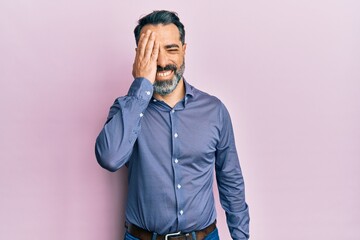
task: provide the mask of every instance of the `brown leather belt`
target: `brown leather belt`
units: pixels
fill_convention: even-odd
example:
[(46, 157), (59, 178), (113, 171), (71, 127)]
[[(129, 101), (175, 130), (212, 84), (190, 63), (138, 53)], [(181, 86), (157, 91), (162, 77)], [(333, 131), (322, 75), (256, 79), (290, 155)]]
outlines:
[[(151, 240), (153, 235), (153, 233), (128, 222), (126, 225), (127, 229), (128, 232), (133, 236), (140, 239), (141, 240)], [(192, 233), (185, 233), (179, 232), (177, 233), (172, 233), (165, 235), (157, 235), (156, 240), (193, 240), (192, 235)], [(204, 229), (197, 231), (195, 231), (196, 236), (196, 240), (201, 240), (203, 239), (213, 231), (216, 229), (216, 221)]]

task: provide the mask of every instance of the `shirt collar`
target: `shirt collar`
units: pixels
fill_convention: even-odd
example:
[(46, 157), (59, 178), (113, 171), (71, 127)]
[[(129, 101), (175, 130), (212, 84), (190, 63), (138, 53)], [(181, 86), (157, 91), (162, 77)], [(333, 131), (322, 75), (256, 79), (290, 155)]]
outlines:
[(184, 106), (185, 107), (188, 102), (189, 97), (193, 98), (194, 96), (194, 87), (187, 83), (188, 82), (184, 79), (183, 79), (185, 87), (185, 96), (183, 100)]
[[(181, 110), (185, 108), (186, 104), (187, 104), (190, 97), (193, 98), (195, 93), (194, 91), (194, 87), (187, 83), (185, 79), (183, 77), (183, 80), (185, 88), (185, 95), (183, 99), (181, 100), (181, 104), (178, 103), (175, 107), (177, 110)], [(157, 100), (153, 97), (151, 103), (157, 106), (161, 109), (165, 111), (167, 111), (170, 109), (169, 106), (164, 103), (164, 102)]]
[(189, 96), (193, 97), (194, 95), (193, 87), (189, 84), (187, 82), (183, 77), (183, 81), (185, 86), (185, 97), (188, 96)]

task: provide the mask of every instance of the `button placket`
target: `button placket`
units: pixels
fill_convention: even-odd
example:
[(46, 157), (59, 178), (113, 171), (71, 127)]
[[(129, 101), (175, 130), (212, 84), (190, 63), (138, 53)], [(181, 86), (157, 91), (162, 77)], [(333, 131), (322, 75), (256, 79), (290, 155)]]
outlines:
[(175, 193), (177, 212), (178, 210), (179, 223), (181, 226), (184, 216), (183, 217), (184, 213), (183, 207), (184, 207), (182, 190), (183, 190), (181, 183), (181, 169), (178, 164), (179, 162), (178, 157), (177, 159), (179, 152), (179, 145), (180, 135), (177, 128), (177, 117), (176, 110), (172, 108), (169, 112), (169, 115), (171, 123), (172, 143), (172, 160), (173, 158), (172, 164), (174, 175), (174, 188), (176, 189)]

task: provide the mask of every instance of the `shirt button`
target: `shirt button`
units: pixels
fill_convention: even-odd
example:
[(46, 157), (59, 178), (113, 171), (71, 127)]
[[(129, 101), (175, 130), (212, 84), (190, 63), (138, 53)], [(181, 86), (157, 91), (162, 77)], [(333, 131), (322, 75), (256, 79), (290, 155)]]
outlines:
[(181, 209), (179, 213), (181, 214), (179, 215), (182, 215), (184, 214), (184, 211), (182, 210)]
[(153, 102), (157, 102), (157, 100), (155, 99), (153, 99)]
[(175, 132), (174, 137), (177, 138), (178, 136), (177, 132), (176, 134)]
[(171, 113), (174, 113), (176, 111), (173, 109), (172, 108)]
[(152, 93), (149, 91), (145, 91), (146, 94), (149, 95)]
[(175, 163), (178, 163), (179, 162), (178, 159), (175, 159)]
[(140, 117), (143, 117), (143, 113), (140, 113)]
[(178, 183), (177, 188), (180, 189), (181, 187), (180, 183), (179, 185)]

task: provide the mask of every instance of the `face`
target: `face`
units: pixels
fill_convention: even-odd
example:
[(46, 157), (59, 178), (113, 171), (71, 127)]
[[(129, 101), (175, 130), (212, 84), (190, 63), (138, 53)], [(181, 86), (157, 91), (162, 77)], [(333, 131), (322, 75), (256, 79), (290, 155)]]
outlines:
[(157, 72), (154, 84), (154, 92), (162, 95), (166, 95), (172, 92), (177, 86), (179, 82), (182, 78), (185, 68), (185, 64), (184, 59), (186, 48), (186, 44), (183, 45), (180, 40), (180, 34), (176, 25), (172, 24), (162, 25), (164, 24), (152, 25), (148, 24), (142, 28), (141, 33), (150, 30), (156, 33), (156, 39), (160, 44), (160, 50), (158, 55), (157, 66)]

